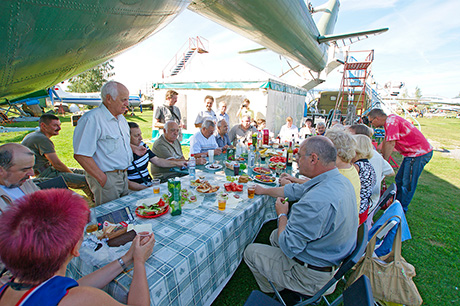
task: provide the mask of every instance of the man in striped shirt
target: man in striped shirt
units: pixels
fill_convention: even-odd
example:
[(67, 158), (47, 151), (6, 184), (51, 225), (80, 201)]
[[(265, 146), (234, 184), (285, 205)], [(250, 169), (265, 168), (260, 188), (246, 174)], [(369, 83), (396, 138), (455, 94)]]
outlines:
[(152, 180), (147, 167), (149, 161), (159, 167), (169, 168), (186, 166), (186, 162), (181, 160), (169, 160), (157, 157), (142, 140), (142, 133), (137, 123), (132, 122), (128, 122), (130, 129), (130, 142), (133, 153), (133, 160), (131, 164), (128, 168), (128, 186), (130, 190), (135, 190), (135, 191), (144, 189), (152, 185)]

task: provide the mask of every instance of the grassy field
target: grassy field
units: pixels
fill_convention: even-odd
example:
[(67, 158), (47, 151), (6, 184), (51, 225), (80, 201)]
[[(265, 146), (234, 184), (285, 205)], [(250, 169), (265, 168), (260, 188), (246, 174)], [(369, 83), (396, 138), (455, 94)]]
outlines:
[[(422, 133), (435, 144), (442, 152), (436, 150), (433, 157), (420, 178), (415, 196), (410, 206), (407, 216), (412, 235), (412, 239), (403, 243), (403, 257), (416, 268), (417, 275), (414, 279), (424, 301), (424, 305), (460, 305), (460, 299), (460, 240), (460, 236), (457, 232), (460, 227), (459, 201), (460, 197), (460, 160), (451, 158), (447, 150), (460, 149), (460, 120), (436, 118), (431, 119), (421, 118)], [(217, 306), (226, 305), (242, 305), (252, 290), (258, 289), (254, 279), (246, 265), (242, 262), (230, 281), (213, 304)], [(72, 145), (73, 128), (70, 122), (70, 115), (61, 117), (63, 128), (59, 136), (53, 137), (59, 157), (70, 167), (79, 167), (73, 158)], [(148, 111), (141, 114), (137, 112), (135, 117), (127, 117), (128, 121), (135, 121), (140, 125), (145, 138), (150, 138), (151, 132), (152, 112)], [(0, 133), (0, 144), (11, 142), (20, 142), (28, 132)], [(268, 244), (268, 238), (271, 231), (277, 225), (273, 220), (265, 225), (255, 241)], [(36, 127), (38, 123), (18, 123), (8, 126), (27, 126)], [(402, 160), (401, 155), (394, 153), (394, 157), (398, 163)], [(392, 179), (386, 181), (391, 184)]]

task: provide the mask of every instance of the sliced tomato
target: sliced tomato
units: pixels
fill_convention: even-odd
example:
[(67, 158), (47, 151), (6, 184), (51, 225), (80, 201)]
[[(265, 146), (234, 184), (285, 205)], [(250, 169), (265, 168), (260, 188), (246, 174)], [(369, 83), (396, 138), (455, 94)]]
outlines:
[(159, 204), (157, 205), (161, 207), (165, 206), (166, 203), (165, 202), (163, 199), (160, 199), (157, 204)]
[(298, 154), (299, 149), (297, 148), (296, 147), (293, 151), (293, 154)]
[(243, 185), (237, 185), (236, 188), (237, 193), (238, 192), (242, 192), (243, 190)]
[(232, 183), (225, 183), (224, 186), (226, 188), (230, 186), (231, 186)]
[(226, 191), (228, 192), (232, 191), (232, 190), (231, 186), (225, 186)]

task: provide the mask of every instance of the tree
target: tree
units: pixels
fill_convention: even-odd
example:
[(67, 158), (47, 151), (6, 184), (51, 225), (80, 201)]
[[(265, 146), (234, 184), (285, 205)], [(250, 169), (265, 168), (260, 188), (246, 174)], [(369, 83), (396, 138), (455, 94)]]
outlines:
[(109, 78), (116, 74), (110, 71), (115, 67), (111, 64), (114, 60), (109, 60), (94, 68), (88, 70), (70, 79), (68, 89), (71, 92), (98, 92), (101, 88), (104, 83), (108, 81)]
[(416, 85), (415, 92), (415, 96), (418, 100), (419, 99), (422, 97), (422, 93), (420, 88), (417, 86)]

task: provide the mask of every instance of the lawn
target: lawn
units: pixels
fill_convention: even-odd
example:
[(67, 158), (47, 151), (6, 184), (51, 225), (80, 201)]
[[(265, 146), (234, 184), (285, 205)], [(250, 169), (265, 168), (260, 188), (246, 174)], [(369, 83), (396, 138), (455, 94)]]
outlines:
[[(438, 148), (445, 151), (435, 151), (433, 158), (428, 165), (420, 178), (415, 196), (410, 206), (407, 216), (412, 235), (412, 239), (403, 243), (403, 257), (416, 268), (417, 275), (414, 279), (423, 299), (425, 305), (460, 305), (460, 289), (460, 235), (456, 232), (460, 227), (459, 199), (460, 195), (460, 160), (451, 158), (446, 150), (460, 149), (460, 119), (422, 118), (418, 120), (426, 137), (436, 143)], [(242, 305), (252, 290), (258, 289), (252, 274), (243, 261), (230, 281), (213, 304), (217, 306), (226, 305)], [(73, 127), (70, 122), (70, 115), (61, 116), (62, 128), (60, 135), (52, 138), (59, 156), (68, 166), (78, 167), (77, 162), (73, 159), (72, 144)], [(146, 111), (142, 114), (136, 112), (137, 116), (127, 117), (128, 121), (134, 121), (139, 124), (145, 138), (150, 138), (151, 134), (152, 111)], [(0, 133), (0, 144), (11, 142), (20, 142), (28, 132)], [(271, 231), (277, 225), (273, 220), (265, 225), (255, 241), (268, 244), (268, 238)], [(35, 122), (17, 123), (7, 126), (24, 126), (35, 127), (39, 124)], [(393, 154), (398, 164), (402, 159), (400, 154)], [(188, 148), (184, 147), (184, 153), (188, 154)], [(391, 184), (392, 179), (386, 181)]]

